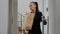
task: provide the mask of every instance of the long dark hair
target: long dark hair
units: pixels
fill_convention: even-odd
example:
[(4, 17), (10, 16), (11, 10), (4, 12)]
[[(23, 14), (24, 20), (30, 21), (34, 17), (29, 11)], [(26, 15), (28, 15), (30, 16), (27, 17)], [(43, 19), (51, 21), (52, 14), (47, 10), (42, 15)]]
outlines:
[(36, 5), (36, 11), (39, 11), (38, 6), (38, 2), (30, 2)]

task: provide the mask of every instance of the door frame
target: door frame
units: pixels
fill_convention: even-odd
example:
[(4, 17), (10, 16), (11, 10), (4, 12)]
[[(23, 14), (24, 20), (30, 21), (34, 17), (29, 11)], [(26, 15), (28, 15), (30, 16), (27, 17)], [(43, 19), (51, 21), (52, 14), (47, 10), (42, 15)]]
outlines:
[(17, 8), (18, 2), (17, 4), (18, 0), (9, 0), (9, 10), (8, 21), (8, 34), (17, 34), (18, 33), (17, 29), (18, 31), (17, 26)]

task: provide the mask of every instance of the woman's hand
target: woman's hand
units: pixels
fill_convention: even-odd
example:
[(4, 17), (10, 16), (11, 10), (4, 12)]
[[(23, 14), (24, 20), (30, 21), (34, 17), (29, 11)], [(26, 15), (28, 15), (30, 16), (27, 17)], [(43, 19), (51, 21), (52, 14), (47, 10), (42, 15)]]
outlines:
[(44, 18), (46, 17), (44, 16), (42, 17), (43, 21), (47, 19)]
[(45, 17), (46, 16), (42, 16), (42, 20), (44, 25), (48, 24), (47, 23)]
[(46, 21), (45, 16), (44, 16), (41, 17), (43, 22), (45, 19)]

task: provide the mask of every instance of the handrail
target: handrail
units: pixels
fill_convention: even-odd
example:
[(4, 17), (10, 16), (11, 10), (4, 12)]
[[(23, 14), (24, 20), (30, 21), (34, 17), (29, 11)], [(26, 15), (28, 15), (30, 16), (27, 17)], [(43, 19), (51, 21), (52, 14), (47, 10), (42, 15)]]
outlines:
[(24, 15), (22, 15), (22, 14), (18, 12), (18, 14), (24, 17)]

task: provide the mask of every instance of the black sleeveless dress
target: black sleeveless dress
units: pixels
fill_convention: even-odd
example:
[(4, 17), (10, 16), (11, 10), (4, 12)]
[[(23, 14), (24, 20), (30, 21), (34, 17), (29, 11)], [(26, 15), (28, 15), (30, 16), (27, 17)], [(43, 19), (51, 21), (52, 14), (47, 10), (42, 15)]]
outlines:
[(41, 34), (42, 32), (41, 33), (40, 23), (42, 20), (41, 15), (42, 17), (42, 12), (37, 11), (34, 18), (33, 23), (32, 29), (28, 31), (28, 34)]

